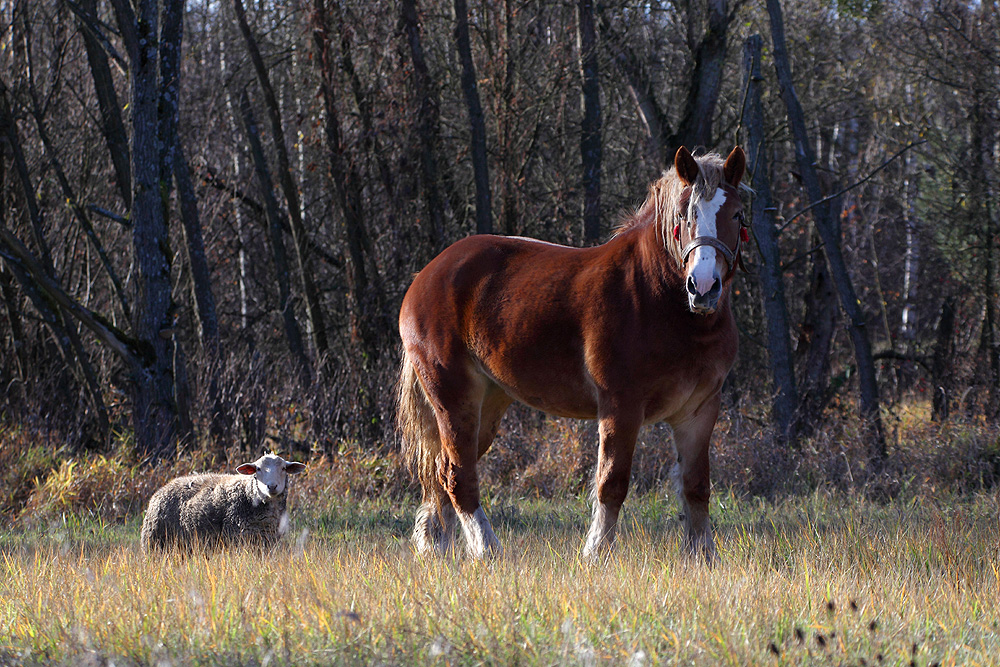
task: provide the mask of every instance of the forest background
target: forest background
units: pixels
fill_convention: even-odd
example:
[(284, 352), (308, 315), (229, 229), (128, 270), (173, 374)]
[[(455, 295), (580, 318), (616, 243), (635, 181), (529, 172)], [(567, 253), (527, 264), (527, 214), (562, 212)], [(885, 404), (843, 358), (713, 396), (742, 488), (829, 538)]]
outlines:
[[(726, 154), (737, 143), (748, 148), (753, 237), (732, 289), (742, 350), (726, 385), (714, 451), (715, 481), (754, 495), (823, 486), (976, 490), (1000, 481), (1000, 352), (997, 329), (997, 192), (1000, 137), (1000, 14), (996, 2), (852, 0), (597, 2), (482, 1), (7, 0), (0, 7), (0, 459), (5, 518), (31, 514), (55, 497), (117, 515), (138, 511), (152, 483), (113, 492), (126, 470), (134, 481), (165, 459), (184, 469), (230, 467), (268, 442), (291, 456), (319, 461), (340, 483), (364, 493), (405, 493), (411, 487), (395, 456), (394, 389), (400, 357), (395, 315), (412, 275), (448, 244), (471, 233), (517, 234), (580, 247), (606, 240), (681, 146)], [(484, 475), (519, 493), (551, 494), (582, 489), (595, 450), (594, 429), (515, 407), (507, 416)], [(642, 435), (634, 480), (646, 489), (666, 478), (669, 430), (652, 427)], [(105, 484), (100, 493), (66, 492), (85, 466)]]

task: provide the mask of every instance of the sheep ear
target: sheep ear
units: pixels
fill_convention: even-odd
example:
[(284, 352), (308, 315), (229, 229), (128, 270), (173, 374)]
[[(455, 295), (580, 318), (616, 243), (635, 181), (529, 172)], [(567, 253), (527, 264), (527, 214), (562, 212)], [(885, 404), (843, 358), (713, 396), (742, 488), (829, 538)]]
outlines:
[(288, 462), (285, 466), (285, 470), (287, 474), (297, 474), (303, 472), (307, 466), (305, 464), (297, 462)]
[(256, 473), (258, 469), (256, 465), (252, 463), (243, 463), (235, 469), (241, 474), (248, 475), (252, 475)]

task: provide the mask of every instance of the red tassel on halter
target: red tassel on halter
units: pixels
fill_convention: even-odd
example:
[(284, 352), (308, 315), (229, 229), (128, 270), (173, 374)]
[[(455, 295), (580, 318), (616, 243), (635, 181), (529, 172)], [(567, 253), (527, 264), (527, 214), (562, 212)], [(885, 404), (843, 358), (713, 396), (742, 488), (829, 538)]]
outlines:
[(747, 227), (740, 227), (740, 234), (742, 242), (747, 243), (749, 242), (749, 233)]
[(679, 240), (680, 234), (680, 226), (679, 224), (674, 226), (673, 231), (673, 237), (675, 240)]

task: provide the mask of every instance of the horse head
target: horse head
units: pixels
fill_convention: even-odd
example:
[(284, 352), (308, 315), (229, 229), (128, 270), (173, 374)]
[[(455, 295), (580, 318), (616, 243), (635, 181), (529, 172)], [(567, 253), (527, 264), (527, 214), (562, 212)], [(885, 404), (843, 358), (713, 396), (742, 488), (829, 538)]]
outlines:
[(683, 145), (676, 153), (674, 163), (676, 174), (683, 186), (676, 209), (672, 233), (683, 273), (690, 311), (700, 314), (710, 314), (716, 311), (724, 288), (732, 278), (739, 260), (742, 242), (747, 240), (746, 224), (738, 188), (745, 171), (746, 159), (741, 147), (734, 148), (723, 164), (720, 173), (699, 165), (699, 159), (694, 158)]

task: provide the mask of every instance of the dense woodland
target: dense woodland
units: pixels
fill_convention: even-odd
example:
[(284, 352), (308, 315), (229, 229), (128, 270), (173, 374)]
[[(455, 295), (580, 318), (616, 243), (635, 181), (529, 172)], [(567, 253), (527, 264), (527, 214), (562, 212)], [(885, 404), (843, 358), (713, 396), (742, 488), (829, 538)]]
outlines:
[[(19, 428), (78, 453), (128, 441), (141, 458), (155, 462), (182, 448), (257, 448), (266, 434), (331, 454), (346, 440), (371, 448), (392, 447), (399, 346), (395, 315), (412, 275), (449, 243), (473, 233), (515, 234), (576, 246), (605, 241), (682, 146), (725, 154), (737, 143), (748, 151), (753, 237), (732, 296), (741, 335), (740, 358), (724, 390), (725, 411), (757, 416), (774, 448), (798, 447), (833, 418), (857, 420), (875, 463), (891, 450), (891, 425), (883, 422), (902, 403), (924, 402), (933, 420), (996, 420), (1000, 411), (1000, 334), (997, 330), (1000, 124), (1000, 14), (996, 0), (738, 0), (623, 2), (508, 0), (7, 0), (0, 8), (0, 415), (4, 428)], [(507, 416), (511, 424), (539, 418), (524, 409)]]

